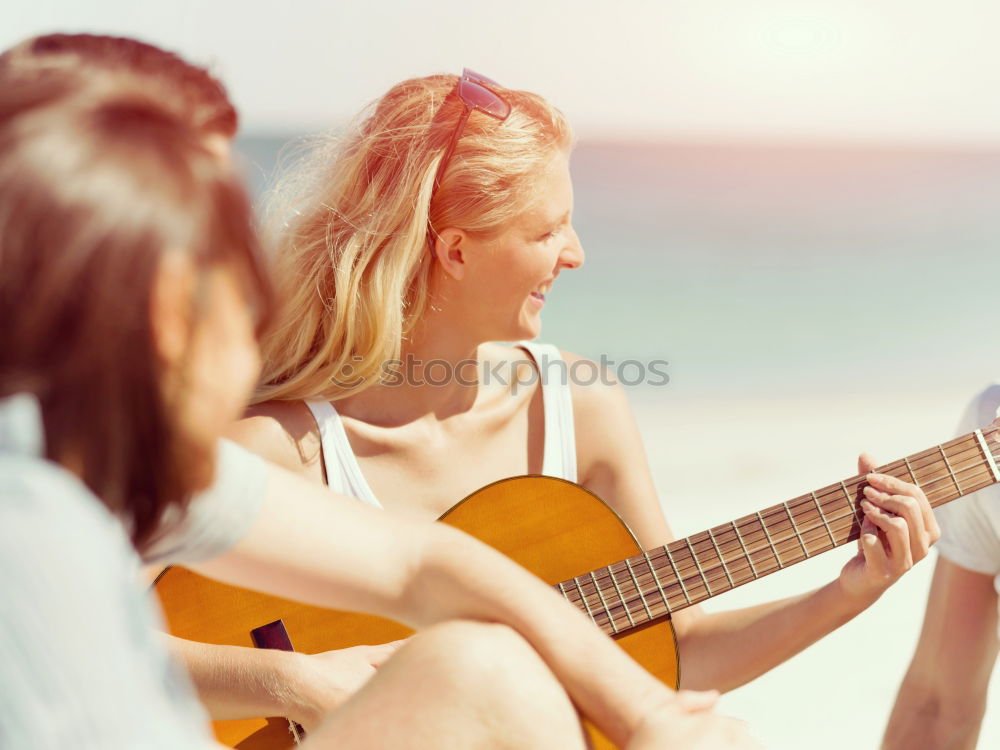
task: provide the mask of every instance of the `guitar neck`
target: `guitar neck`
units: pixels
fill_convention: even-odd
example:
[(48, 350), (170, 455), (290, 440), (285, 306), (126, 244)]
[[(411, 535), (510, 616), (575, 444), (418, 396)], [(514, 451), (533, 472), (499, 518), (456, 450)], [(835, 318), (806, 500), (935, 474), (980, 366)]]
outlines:
[[(861, 475), (833, 484), (588, 573), (559, 583), (556, 588), (609, 635), (618, 635), (858, 539), (864, 515), (860, 505), (866, 483)], [(998, 429), (990, 426), (877, 468), (875, 472), (890, 475), (921, 487), (933, 508), (1000, 481)]]

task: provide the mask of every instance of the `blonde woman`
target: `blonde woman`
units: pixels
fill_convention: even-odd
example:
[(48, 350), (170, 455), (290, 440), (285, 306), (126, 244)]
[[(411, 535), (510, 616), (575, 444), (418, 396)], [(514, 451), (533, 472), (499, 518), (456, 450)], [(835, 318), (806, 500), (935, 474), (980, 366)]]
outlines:
[[(569, 168), (572, 133), (563, 115), (540, 96), (502, 87), (468, 72), (407, 80), (393, 87), (348, 134), (322, 143), (281, 185), (271, 209), (277, 232), (278, 323), (263, 343), (264, 379), (251, 412), (236, 428), (235, 439), (273, 462), (371, 506), (432, 520), (474, 490), (503, 477), (539, 472), (578, 482), (613, 506), (647, 549), (674, 538), (656, 495), (639, 434), (623, 388), (602, 379), (585, 386), (564, 375), (596, 365), (555, 347), (527, 342), (540, 334), (543, 308), (561, 273), (582, 267), (585, 255), (573, 227), (573, 191)], [(737, 611), (707, 614), (692, 606), (674, 619), (684, 667), (684, 686), (732, 689), (766, 672), (860, 613), (927, 552), (939, 534), (925, 497), (917, 487), (873, 474), (859, 552), (847, 562), (838, 578), (809, 593)], [(314, 697), (332, 707), (371, 675), (386, 653), (382, 647), (327, 653), (328, 671), (316, 677)], [(207, 646), (191, 659), (195, 673), (217, 673), (221, 662)], [(228, 674), (252, 673), (257, 655), (246, 649)], [(871, 469), (870, 459), (862, 456), (861, 471)]]

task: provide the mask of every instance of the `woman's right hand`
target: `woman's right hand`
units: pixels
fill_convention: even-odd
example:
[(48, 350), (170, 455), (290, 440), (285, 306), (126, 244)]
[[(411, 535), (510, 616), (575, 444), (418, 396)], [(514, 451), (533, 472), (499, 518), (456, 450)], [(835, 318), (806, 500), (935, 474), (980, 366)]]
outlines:
[(720, 715), (711, 710), (719, 695), (715, 692), (679, 691), (671, 703), (649, 715), (629, 741), (626, 750), (675, 750), (679, 748), (686, 750), (760, 750), (762, 745), (750, 737), (744, 722)]
[(379, 645), (365, 645), (319, 653), (313, 655), (299, 654), (292, 683), (294, 687), (287, 713), (287, 718), (294, 720), (308, 731), (316, 727), (328, 714), (336, 709), (369, 680), (380, 666), (388, 660), (405, 641), (401, 640)]

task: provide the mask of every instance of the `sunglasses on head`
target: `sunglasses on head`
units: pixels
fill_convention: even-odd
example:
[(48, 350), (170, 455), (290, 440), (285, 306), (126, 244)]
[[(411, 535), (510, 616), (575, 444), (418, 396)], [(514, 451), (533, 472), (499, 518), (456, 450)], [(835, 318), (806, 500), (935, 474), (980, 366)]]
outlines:
[(473, 111), (482, 112), (502, 122), (509, 116), (511, 109), (510, 103), (493, 92), (486, 86), (500, 86), (496, 82), (488, 78), (466, 68), (456, 86), (456, 92), (463, 104), (463, 112), (456, 125), (448, 146), (440, 163), (435, 177), (433, 191), (437, 190), (468, 120)]

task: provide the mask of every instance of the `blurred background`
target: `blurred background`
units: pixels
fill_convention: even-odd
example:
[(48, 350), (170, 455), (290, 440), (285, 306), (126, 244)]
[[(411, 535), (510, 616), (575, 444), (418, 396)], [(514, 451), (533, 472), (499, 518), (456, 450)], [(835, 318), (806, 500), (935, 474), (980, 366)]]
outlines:
[[(1000, 374), (995, 288), (1000, 270), (1000, 51), (995, 42), (1000, 6), (988, 0), (753, 0), (616, 0), (510, 0), (497, 6), (447, 0), (379, 3), (91, 0), (37, 0), (0, 9), (0, 47), (44, 31), (87, 31), (137, 36), (207, 65), (226, 82), (243, 116), (238, 148), (255, 192), (266, 189), (285, 145), (314, 130), (339, 127), (401, 78), (470, 67), (507, 85), (543, 93), (567, 114), (579, 135), (573, 163), (576, 196), (575, 224), (588, 256), (583, 269), (561, 275), (546, 307), (543, 339), (596, 359), (667, 360), (668, 385), (629, 388), (667, 516), (682, 536), (854, 474), (857, 452), (867, 450), (885, 462), (949, 439), (968, 400)], [(770, 748), (876, 747), (919, 629), (933, 560), (926, 560), (862, 616), (796, 659), (723, 699), (723, 710), (748, 720)], [(831, 580), (852, 552), (839, 550), (711, 601), (708, 609), (735, 607), (800, 592)], [(1000, 747), (1000, 702), (993, 697), (979, 746)]]

